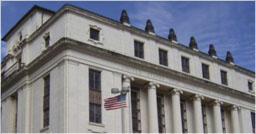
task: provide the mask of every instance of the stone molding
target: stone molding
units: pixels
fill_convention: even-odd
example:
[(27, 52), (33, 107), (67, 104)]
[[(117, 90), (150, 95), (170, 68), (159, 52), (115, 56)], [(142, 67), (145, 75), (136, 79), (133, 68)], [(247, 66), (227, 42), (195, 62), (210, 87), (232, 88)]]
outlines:
[(230, 110), (235, 111), (240, 110), (241, 107), (240, 107), (236, 105), (232, 105), (227, 108)]
[(134, 77), (126, 75), (123, 75), (123, 80), (127, 82), (129, 82), (134, 81)]
[(204, 99), (205, 98), (201, 95), (196, 94), (192, 96), (191, 99), (191, 100), (196, 101), (200, 101)]
[(190, 54), (199, 56), (207, 59), (208, 60), (213, 61), (226, 67), (232, 68), (236, 69), (235, 70), (250, 76), (255, 77), (255, 72), (252, 71), (236, 65), (227, 64), (225, 61), (217, 58), (214, 58), (205, 53), (201, 52), (202, 51), (197, 52), (193, 50), (189, 49), (184, 45), (179, 43), (177, 43), (181, 45), (177, 45), (176, 46), (177, 42), (170, 43), (170, 41), (167, 41), (169, 40), (162, 37), (154, 35), (152, 35), (142, 30), (135, 27), (123, 27), (126, 25), (120, 25), (120, 22), (91, 12), (74, 6), (72, 5), (67, 4), (60, 8), (56, 14), (52, 16), (52, 17), (37, 30), (33, 33), (31, 35), (27, 41), (27, 42), (31, 42), (33, 40), (51, 24), (58, 19), (58, 17), (62, 15), (67, 12), (70, 12), (78, 14), (92, 18), (96, 20), (96, 21), (100, 21), (109, 25), (124, 29), (128, 31), (133, 32), (146, 37), (156, 40), (164, 44), (165, 45), (170, 46), (170, 45), (186, 52), (190, 53)]
[(223, 105), (223, 101), (218, 100), (214, 100), (209, 104), (212, 105)]
[(183, 91), (181, 89), (173, 88), (174, 89), (170, 89), (169, 94), (174, 95), (174, 94), (178, 95), (183, 94)]
[[(33, 61), (33, 62), (26, 66), (26, 69), (22, 71), (22, 74), (18, 73), (13, 76), (16, 76), (3, 83), (3, 87), (5, 87), (10, 84), (14, 81), (23, 76), (28, 73), (31, 73), (37, 68), (44, 63), (41, 61), (44, 61), (50, 57), (57, 54), (63, 50), (68, 49), (73, 49), (82, 51), (86, 51), (90, 50), (90, 52), (93, 52), (101, 54), (101, 56), (108, 57), (114, 56), (123, 61), (130, 63), (137, 64), (145, 64), (145, 68), (150, 68), (154, 70), (154, 67), (158, 67), (159, 71), (169, 74), (178, 75), (176, 76), (183, 77), (183, 74), (179, 74), (179, 72), (175, 73), (176, 71), (169, 69), (164, 69), (155, 65), (148, 63), (144, 61), (139, 61), (135, 59), (130, 58), (126, 56), (118, 54), (117, 53), (106, 50), (100, 50), (103, 48), (97, 48), (87, 44), (74, 40), (67, 38), (61, 38), (61, 39), (47, 49), (48, 50)], [(244, 97), (248, 97), (248, 99), (255, 99), (253, 95), (244, 93), (230, 88), (219, 85), (218, 89), (223, 91), (224, 92), (228, 92), (234, 95), (241, 95)], [(211, 86), (218, 85), (210, 82), (206, 86)], [(197, 78), (193, 79), (193, 78), (190, 80), (202, 83), (196, 79)], [(184, 75), (189, 77), (190, 78), (194, 76), (192, 76)], [(231, 103), (232, 105), (232, 102), (228, 102)]]
[(153, 82), (148, 82), (145, 84), (145, 88), (146, 87), (150, 89), (155, 89), (160, 87), (161, 86), (157, 83)]

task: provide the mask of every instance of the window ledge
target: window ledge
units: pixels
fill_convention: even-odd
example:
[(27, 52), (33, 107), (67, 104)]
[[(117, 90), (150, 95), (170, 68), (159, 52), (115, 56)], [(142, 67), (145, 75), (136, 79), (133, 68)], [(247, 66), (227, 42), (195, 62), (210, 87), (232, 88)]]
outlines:
[(250, 93), (253, 94), (256, 92), (253, 90), (249, 90)]
[(42, 132), (47, 131), (49, 128), (49, 126), (47, 126), (43, 128), (39, 131)]
[(97, 126), (101, 127), (105, 127), (105, 125), (100, 123), (89, 122), (89, 125)]
[(87, 40), (95, 44), (103, 45), (103, 43), (97, 40), (95, 40), (90, 38)]

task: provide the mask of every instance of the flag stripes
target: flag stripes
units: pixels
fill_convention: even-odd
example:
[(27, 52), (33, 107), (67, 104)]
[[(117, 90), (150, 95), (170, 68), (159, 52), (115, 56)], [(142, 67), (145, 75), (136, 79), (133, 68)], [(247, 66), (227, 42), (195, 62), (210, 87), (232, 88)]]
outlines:
[(104, 99), (105, 102), (104, 107), (106, 110), (112, 110), (122, 108), (127, 106), (126, 103), (126, 94), (122, 94), (124, 95), (120, 95), (113, 97)]

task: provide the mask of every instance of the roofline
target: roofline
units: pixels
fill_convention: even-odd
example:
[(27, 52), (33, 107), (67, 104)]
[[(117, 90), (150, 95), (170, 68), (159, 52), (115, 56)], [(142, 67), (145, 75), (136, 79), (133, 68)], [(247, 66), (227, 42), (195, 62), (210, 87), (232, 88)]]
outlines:
[(4, 41), (6, 41), (8, 38), (12, 33), (23, 21), (24, 20), (29, 16), (30, 16), (30, 12), (31, 13), (35, 10), (41, 10), (47, 12), (51, 14), (55, 14), (55, 11), (50, 10), (37, 5), (34, 5), (20, 20), (6, 33), (2, 39)]
[[(211, 56), (206, 53), (202, 51), (201, 52), (198, 48), (198, 54), (201, 54), (206, 56), (212, 59), (222, 63), (225, 64), (227, 65), (225, 66), (233, 66), (233, 68), (238, 70), (241, 69), (248, 72), (253, 74), (254, 76), (255, 74), (255, 72), (251, 70), (245, 68), (236, 64), (235, 65), (231, 65), (224, 60), (219, 58), (215, 59), (211, 57)], [(62, 8), (70, 6), (71, 7), (79, 9), (98, 16), (99, 17), (101, 17), (122, 25), (124, 25), (121, 22), (116, 20), (102, 15), (88, 10), (86, 9), (81, 8), (71, 4), (64, 4)], [(143, 30), (131, 25), (130, 28), (131, 28), (140, 32), (142, 32), (146, 34), (148, 34), (147, 32)], [(162, 40), (169, 41), (169, 40), (159, 35), (155, 34), (154, 36), (156, 36), (156, 37), (161, 39)], [(185, 45), (180, 43), (178, 43), (178, 45), (184, 47), (186, 49), (193, 51), (192, 49)]]
[[(133, 30), (138, 32), (138, 34), (142, 34), (147, 36), (149, 37), (153, 37), (153, 39), (159, 39), (160, 41), (164, 41), (161, 43), (167, 44), (164, 42), (170, 42), (169, 40), (163, 37), (156, 34), (155, 35), (151, 35), (147, 33), (147, 32), (143, 30), (138, 28), (131, 25), (130, 27), (124, 26), (121, 22), (96, 13), (79, 7), (75, 6), (71, 4), (64, 4), (59, 10), (55, 12), (35, 5), (31, 10), (34, 8), (41, 8), (42, 10), (46, 10), (48, 11), (56, 14), (62, 11), (63, 10), (72, 10), (72, 8), (76, 9), (89, 13), (95, 15), (100, 18), (103, 18), (116, 24), (127, 30)], [(229, 67), (234, 69), (239, 72), (244, 73), (252, 77), (255, 77), (255, 72), (251, 70), (245, 68), (236, 64), (234, 65), (232, 65), (228, 63), (222, 59), (218, 58), (217, 59), (213, 58), (209, 55), (206, 53), (199, 50), (198, 52), (193, 51), (192, 49), (185, 45), (180, 43), (179, 43), (175, 45), (169, 45), (185, 51), (187, 51), (193, 54), (198, 55), (213, 61), (217, 63), (217, 64), (221, 64), (225, 66), (225, 67)], [(41, 31), (39, 30), (48, 25), (49, 25), (49, 22), (47, 22), (42, 25), (44, 27), (40, 27), (38, 30), (40, 31), (35, 31), (32, 35), (36, 34), (36, 33)], [(56, 21), (55, 20), (55, 16), (53, 16), (53, 17), (48, 20)], [(30, 11), (25, 15), (29, 14)], [(20, 20), (21, 21), (24, 17)], [(72, 7), (71, 8), (67, 8), (70, 7)]]

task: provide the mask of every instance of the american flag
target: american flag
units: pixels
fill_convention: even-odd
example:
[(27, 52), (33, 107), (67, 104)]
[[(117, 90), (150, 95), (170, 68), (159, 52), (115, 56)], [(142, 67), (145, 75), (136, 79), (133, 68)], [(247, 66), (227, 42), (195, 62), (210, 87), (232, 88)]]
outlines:
[(124, 95), (120, 95), (113, 97), (104, 99), (105, 102), (104, 107), (106, 110), (112, 110), (121, 108), (126, 107), (126, 94), (122, 94)]

